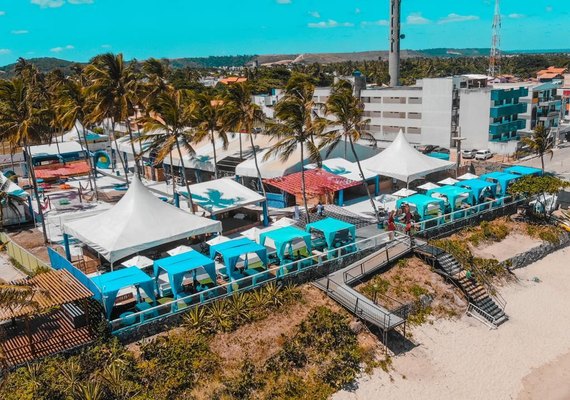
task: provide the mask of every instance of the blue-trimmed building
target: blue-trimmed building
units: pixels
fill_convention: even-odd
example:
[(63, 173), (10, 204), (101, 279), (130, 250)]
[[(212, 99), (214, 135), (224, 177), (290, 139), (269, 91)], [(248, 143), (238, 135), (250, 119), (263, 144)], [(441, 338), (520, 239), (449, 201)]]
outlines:
[(506, 142), (520, 139), (518, 136), (518, 131), (525, 128), (525, 122), (520, 116), (527, 111), (527, 104), (520, 100), (528, 95), (528, 89), (524, 87), (509, 89), (491, 89), (491, 100), (490, 115), (491, 121), (489, 125), (489, 142)]

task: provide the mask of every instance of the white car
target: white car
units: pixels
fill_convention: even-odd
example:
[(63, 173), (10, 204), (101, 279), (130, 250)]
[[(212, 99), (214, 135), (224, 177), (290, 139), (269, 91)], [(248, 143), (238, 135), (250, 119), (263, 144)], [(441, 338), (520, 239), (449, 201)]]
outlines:
[(489, 150), (478, 150), (475, 155), (475, 159), (478, 160), (486, 160), (492, 158), (493, 156), (492, 152)]

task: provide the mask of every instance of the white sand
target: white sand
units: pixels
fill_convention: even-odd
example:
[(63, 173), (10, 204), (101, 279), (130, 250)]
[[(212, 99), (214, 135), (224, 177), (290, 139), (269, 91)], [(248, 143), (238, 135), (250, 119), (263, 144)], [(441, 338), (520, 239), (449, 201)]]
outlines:
[[(503, 289), (502, 293), (508, 303), (506, 311), (511, 319), (495, 330), (491, 330), (473, 318), (464, 316), (459, 320), (442, 320), (413, 329), (413, 341), (419, 345), (408, 352), (393, 358), (392, 383), (388, 374), (380, 370), (371, 377), (362, 379), (355, 392), (340, 392), (333, 396), (334, 400), (417, 399), (517, 399), (570, 399), (570, 390), (567, 373), (552, 374), (552, 370), (569, 366), (570, 336), (570, 247), (550, 255), (535, 264), (515, 272), (521, 282), (511, 284)], [(533, 277), (538, 277), (540, 282), (534, 282)], [(541, 380), (548, 375), (550, 380)]]
[(513, 257), (519, 254), (541, 245), (543, 241), (539, 239), (535, 239), (523, 234), (515, 233), (510, 234), (502, 241), (478, 247), (471, 246), (472, 252), (476, 257), (485, 258), (493, 258), (501, 262)]

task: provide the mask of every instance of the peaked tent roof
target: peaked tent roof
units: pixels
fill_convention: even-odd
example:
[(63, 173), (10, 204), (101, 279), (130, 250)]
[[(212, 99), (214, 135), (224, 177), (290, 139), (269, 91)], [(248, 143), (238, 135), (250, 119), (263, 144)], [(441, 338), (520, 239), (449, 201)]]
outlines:
[(221, 222), (199, 217), (177, 208), (162, 201), (151, 193), (136, 177), (132, 182), (129, 189), (122, 199), (112, 208), (100, 214), (79, 220), (67, 222), (63, 226), (64, 233), (71, 235), (91, 247), (112, 263), (141, 251), (189, 237), (209, 233), (222, 232)]
[(383, 151), (377, 155), (363, 161), (361, 163), (363, 167), (379, 175), (391, 177), (405, 182), (409, 182), (423, 177), (431, 173), (454, 168), (454, 163), (427, 156), (413, 148), (406, 139), (401, 130), (395, 140)]
[[(62, 137), (64, 141), (83, 141), (83, 131), (84, 127), (80, 121), (76, 120), (73, 128), (67, 132)], [(88, 140), (95, 140), (104, 139), (108, 137), (107, 135), (101, 135), (94, 132), (88, 129), (85, 129), (85, 134)]]

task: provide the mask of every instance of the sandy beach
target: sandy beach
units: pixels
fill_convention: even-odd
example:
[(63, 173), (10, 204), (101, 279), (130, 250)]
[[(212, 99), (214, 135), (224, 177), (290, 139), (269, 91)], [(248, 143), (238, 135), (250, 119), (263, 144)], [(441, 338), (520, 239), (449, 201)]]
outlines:
[(341, 391), (334, 396), (334, 400), (413, 399), (517, 399), (521, 400), (540, 399), (570, 399), (570, 307), (570, 247), (550, 255), (526, 268), (516, 271), (519, 281), (503, 287), (500, 292), (507, 301), (506, 311), (510, 319), (496, 330), (492, 330), (473, 318), (464, 316), (458, 320), (440, 320), (413, 329), (413, 341), (418, 345), (406, 353), (393, 357), (393, 370), (388, 374), (379, 370), (370, 377), (361, 378), (354, 392)]

